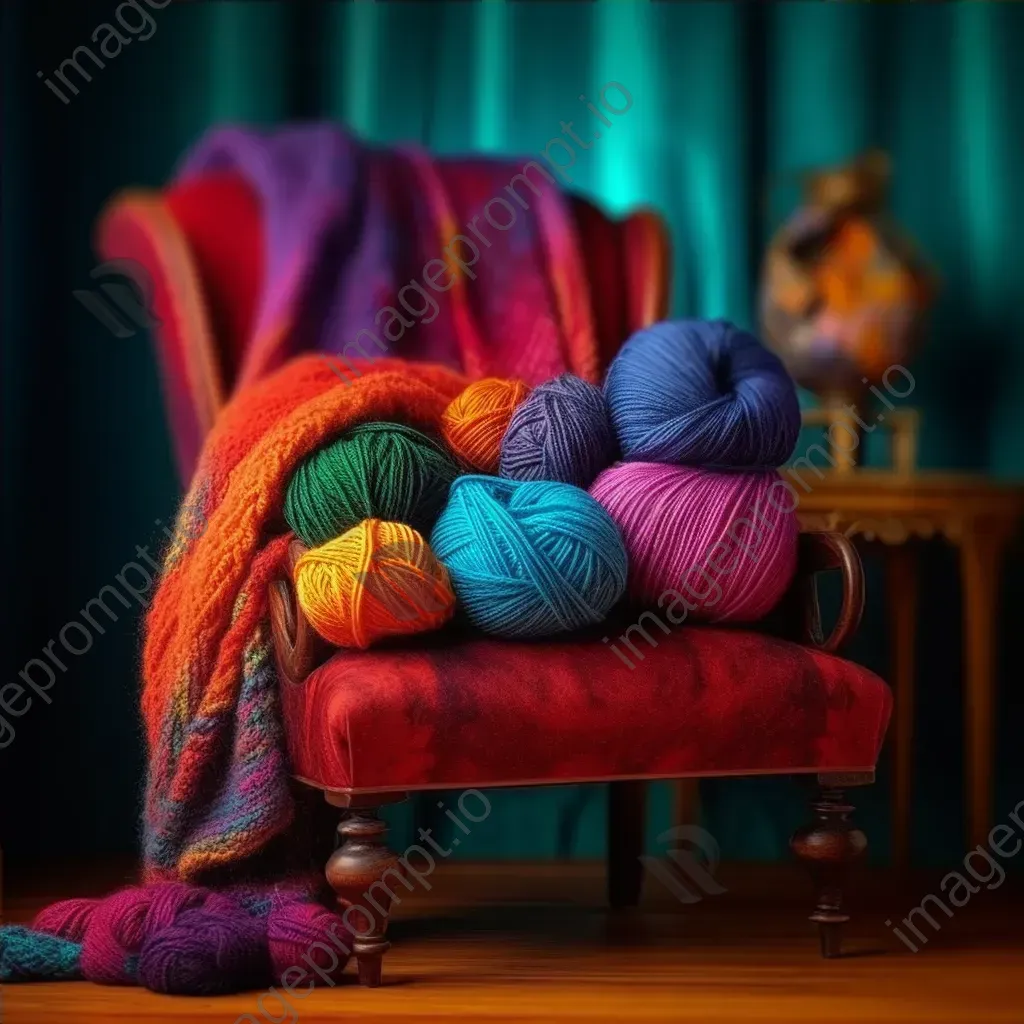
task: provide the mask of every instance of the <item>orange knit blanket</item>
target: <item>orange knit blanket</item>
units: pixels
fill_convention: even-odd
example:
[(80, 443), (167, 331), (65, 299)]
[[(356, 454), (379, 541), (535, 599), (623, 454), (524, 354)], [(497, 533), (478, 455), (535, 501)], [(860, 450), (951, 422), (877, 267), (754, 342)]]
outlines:
[(296, 463), (327, 440), (361, 421), (394, 420), (432, 432), (448, 402), (466, 385), (463, 376), (441, 367), (384, 359), (365, 365), (362, 376), (343, 382), (319, 357), (306, 355), (237, 395), (222, 413), (203, 450), (146, 623), (142, 704), (149, 762), (145, 807), (145, 862), (147, 879), (193, 879), (210, 868), (232, 865), (257, 852), (289, 825), (294, 814), (267, 617), (267, 589), (291, 540), (280, 517), (284, 488)]

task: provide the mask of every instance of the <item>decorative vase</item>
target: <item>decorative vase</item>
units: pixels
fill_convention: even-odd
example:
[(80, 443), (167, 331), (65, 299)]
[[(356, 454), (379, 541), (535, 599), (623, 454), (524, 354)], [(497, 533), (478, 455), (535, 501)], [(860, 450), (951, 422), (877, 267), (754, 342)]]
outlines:
[(840, 401), (857, 405), (870, 384), (875, 383), (890, 366), (906, 363), (919, 343), (925, 311), (934, 291), (933, 278), (917, 258), (912, 245), (882, 212), (889, 176), (889, 161), (885, 155), (874, 151), (843, 167), (816, 172), (807, 179), (803, 204), (773, 237), (765, 262), (760, 303), (762, 329), (767, 342), (778, 352), (796, 381), (832, 404)]

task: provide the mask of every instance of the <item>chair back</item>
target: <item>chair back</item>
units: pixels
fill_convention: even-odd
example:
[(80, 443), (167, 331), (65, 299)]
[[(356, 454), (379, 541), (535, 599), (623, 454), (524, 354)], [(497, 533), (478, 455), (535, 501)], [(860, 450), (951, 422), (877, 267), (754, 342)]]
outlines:
[[(230, 397), (252, 330), (263, 279), (263, 230), (259, 200), (244, 179), (234, 173), (217, 173), (175, 184), (160, 192), (127, 191), (113, 200), (99, 218), (95, 243), (102, 260), (133, 260), (149, 278), (154, 332), (166, 407), (181, 479), (188, 483), (204, 439), (221, 407)], [(621, 220), (611, 219), (588, 201), (573, 195), (569, 201), (588, 283), (602, 371), (631, 332), (668, 315), (670, 260), (668, 237), (662, 218), (650, 210), (637, 210)]]

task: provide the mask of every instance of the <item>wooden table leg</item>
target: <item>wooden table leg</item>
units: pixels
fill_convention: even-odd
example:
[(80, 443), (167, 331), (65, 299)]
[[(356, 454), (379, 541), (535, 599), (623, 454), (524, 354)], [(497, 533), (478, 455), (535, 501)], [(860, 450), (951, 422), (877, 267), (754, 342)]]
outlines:
[(994, 685), (995, 618), (997, 614), (1000, 560), (1003, 541), (993, 523), (973, 524), (965, 531), (961, 544), (965, 672), (964, 689), (966, 738), (967, 839), (970, 846), (986, 843), (991, 823), (993, 802), (994, 720), (993, 689)]
[(674, 825), (694, 825), (699, 823), (700, 815), (700, 803), (699, 780), (695, 778), (683, 778), (672, 783), (672, 799), (673, 807), (671, 820)]
[(886, 549), (887, 614), (889, 618), (890, 658), (890, 681), (894, 689), (894, 719), (891, 734), (893, 761), (891, 796), (892, 859), (897, 868), (904, 869), (909, 865), (912, 791), (915, 698), (917, 595), (917, 560), (915, 547), (910, 543)]

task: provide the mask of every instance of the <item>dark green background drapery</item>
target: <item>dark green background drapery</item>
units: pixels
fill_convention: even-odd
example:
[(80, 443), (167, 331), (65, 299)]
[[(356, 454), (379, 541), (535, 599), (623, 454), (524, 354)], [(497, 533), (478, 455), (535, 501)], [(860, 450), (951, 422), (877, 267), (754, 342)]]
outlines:
[[(1024, 281), (1015, 228), (1024, 225), (1024, 7), (1018, 4), (656, 3), (604, 0), (594, 3), (176, 3), (155, 12), (152, 38), (134, 40), (65, 106), (35, 76), (50, 73), (114, 13), (115, 1), (4, 3), (3, 305), (4, 657), (0, 686), (7, 682), (134, 556), (135, 544), (157, 545), (178, 497), (153, 359), (143, 335), (115, 340), (70, 295), (91, 282), (90, 224), (106, 198), (121, 186), (163, 183), (180, 153), (210, 124), (227, 119), (270, 124), (289, 118), (336, 117), (376, 141), (417, 140), (440, 152), (536, 153), (566, 121), (590, 118), (578, 98), (615, 79), (631, 91), (635, 104), (572, 168), (572, 185), (615, 213), (643, 202), (667, 217), (676, 247), (675, 312), (752, 322), (757, 267), (766, 239), (798, 198), (797, 171), (881, 144), (895, 159), (893, 211), (942, 271), (944, 289), (925, 351), (916, 362), (913, 403), (924, 411), (923, 464), (1024, 476)], [(100, 854), (133, 848), (143, 767), (137, 705), (138, 613), (113, 625), (57, 679), (50, 706), (38, 702), (15, 723), (17, 737), (0, 755), (2, 840), (12, 861), (61, 849)], [(954, 857), (962, 835), (959, 598), (953, 557), (937, 547), (924, 561), (915, 850), (924, 860)], [(494, 811), (460, 850), (468, 857), (596, 855), (603, 845), (601, 786), (492, 794)], [(775, 857), (800, 814), (798, 789), (785, 779), (707, 782), (706, 821), (728, 857)], [(1006, 579), (999, 756), (999, 810), (1024, 797), (1018, 652), (1012, 634), (1024, 602), (1014, 562)], [(873, 573), (863, 637), (853, 655), (885, 671), (880, 582)], [(885, 774), (863, 810), (876, 853), (885, 855)], [(396, 813), (400, 842), (414, 819), (440, 814), (429, 798)], [(669, 825), (668, 790), (655, 786), (650, 839)]]

